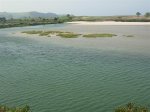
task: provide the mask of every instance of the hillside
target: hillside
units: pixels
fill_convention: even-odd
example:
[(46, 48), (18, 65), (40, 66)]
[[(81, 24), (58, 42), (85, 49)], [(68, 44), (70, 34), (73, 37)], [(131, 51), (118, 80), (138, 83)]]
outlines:
[(30, 18), (28, 17), (33, 18), (40, 18), (38, 17), (44, 18), (48, 18), (57, 17), (57, 14), (53, 13), (43, 13), (32, 11), (34, 12), (28, 12), (14, 13), (4, 12), (0, 12), (0, 17), (4, 17), (8, 19), (14, 18), (15, 19), (26, 18)]

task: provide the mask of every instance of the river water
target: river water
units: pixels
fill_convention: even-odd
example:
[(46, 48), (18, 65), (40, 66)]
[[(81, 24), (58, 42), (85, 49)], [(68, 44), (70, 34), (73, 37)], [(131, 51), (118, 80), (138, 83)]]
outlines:
[[(32, 111), (35, 112), (112, 112), (118, 106), (130, 102), (134, 102), (139, 104), (150, 105), (150, 30), (150, 26), (90, 26), (70, 24), (63, 24), (61, 25), (45, 25), (17, 28), (0, 29), (0, 104), (5, 104), (11, 106), (17, 106), (30, 105)], [(70, 31), (80, 33), (113, 33), (119, 36), (112, 38), (100, 38), (88, 39), (82, 38), (72, 39), (50, 38), (34, 36), (33, 37), (14, 35), (17, 32), (27, 30), (49, 30)], [(134, 37), (126, 37), (122, 35), (134, 35)]]

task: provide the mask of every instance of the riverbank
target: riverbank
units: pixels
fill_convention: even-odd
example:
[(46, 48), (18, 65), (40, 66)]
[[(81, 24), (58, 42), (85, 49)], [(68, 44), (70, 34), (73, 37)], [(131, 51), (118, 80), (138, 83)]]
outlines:
[[(28, 20), (21, 22), (23, 21), (16, 20), (12, 20), (15, 22), (9, 21), (5, 23), (0, 23), (0, 29), (7, 28), (18, 27), (33, 26), (41, 25), (56, 24), (61, 24), (65, 23), (65, 21), (58, 21), (50, 20), (44, 21), (46, 20), (42, 20), (35, 22), (34, 20), (34, 22), (30, 20), (26, 21)], [(122, 26), (129, 25), (138, 25), (136, 26), (145, 25), (150, 25), (150, 22), (125, 22), (109, 21), (73, 21), (71, 22), (66, 22), (66, 23), (70, 24), (81, 25), (121, 25), (119, 26), (124, 25)]]

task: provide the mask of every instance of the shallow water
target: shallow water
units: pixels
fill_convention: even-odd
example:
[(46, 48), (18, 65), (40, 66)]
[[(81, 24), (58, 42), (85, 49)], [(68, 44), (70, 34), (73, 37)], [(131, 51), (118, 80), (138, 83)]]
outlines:
[[(80, 26), (64, 24), (65, 25), (51, 25), (17, 28), (1, 29), (0, 32), (0, 104), (6, 104), (12, 106), (29, 104), (33, 112), (108, 112), (113, 111), (115, 107), (121, 104), (125, 104), (131, 101), (141, 104), (150, 105), (150, 56), (149, 52), (150, 40), (150, 26)], [(10, 34), (20, 31), (36, 29), (44, 29), (63, 30), (83, 33), (92, 32), (100, 32), (113, 33), (121, 35), (126, 34), (132, 34), (136, 36), (132, 38), (123, 38), (120, 36), (114, 39), (93, 39), (89, 40), (85, 39), (66, 40), (62, 39), (34, 38), (15, 36), (11, 36)], [(109, 40), (109, 43), (106, 45)]]

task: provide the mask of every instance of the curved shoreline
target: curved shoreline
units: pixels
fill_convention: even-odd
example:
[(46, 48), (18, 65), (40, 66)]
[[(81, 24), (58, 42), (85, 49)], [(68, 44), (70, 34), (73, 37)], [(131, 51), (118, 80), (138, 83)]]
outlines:
[(82, 21), (76, 21), (72, 22), (66, 22), (70, 24), (83, 25), (139, 25), (137, 26), (142, 25), (150, 25), (150, 22), (120, 22), (110, 21), (96, 22)]

